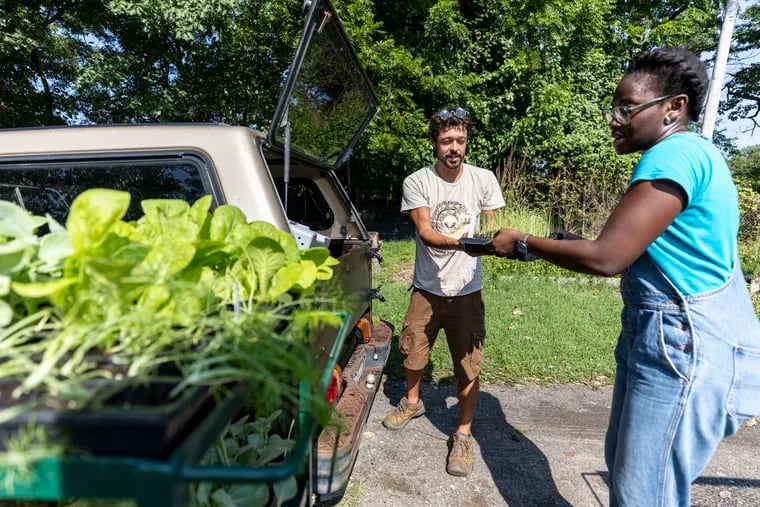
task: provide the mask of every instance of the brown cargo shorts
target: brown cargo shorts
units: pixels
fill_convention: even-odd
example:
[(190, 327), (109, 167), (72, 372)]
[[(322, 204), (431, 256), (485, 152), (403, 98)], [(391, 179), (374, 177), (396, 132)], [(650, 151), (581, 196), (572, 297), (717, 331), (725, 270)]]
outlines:
[(430, 352), (440, 330), (444, 330), (452, 358), (455, 375), (459, 384), (467, 384), (480, 375), (485, 335), (485, 317), (484, 306), (481, 290), (464, 296), (445, 297), (436, 295), (414, 287), (399, 339), (399, 349), (404, 358), (404, 367), (413, 370), (423, 370), (428, 363)]

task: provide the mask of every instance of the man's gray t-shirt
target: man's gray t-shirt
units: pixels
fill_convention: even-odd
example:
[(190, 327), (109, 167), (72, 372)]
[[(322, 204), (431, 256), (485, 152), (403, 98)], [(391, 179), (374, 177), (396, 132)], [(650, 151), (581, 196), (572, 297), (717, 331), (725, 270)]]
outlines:
[[(464, 163), (464, 172), (457, 182), (449, 183), (438, 176), (434, 165), (418, 170), (404, 179), (401, 211), (405, 212), (422, 207), (429, 207), (431, 224), (434, 231), (455, 239), (474, 235), (481, 211), (497, 209), (506, 205), (494, 172)], [(482, 288), (482, 263), (480, 257), (473, 257), (462, 251), (428, 248), (416, 234), (416, 252), (413, 285), (418, 288), (437, 295), (446, 297), (470, 294)]]

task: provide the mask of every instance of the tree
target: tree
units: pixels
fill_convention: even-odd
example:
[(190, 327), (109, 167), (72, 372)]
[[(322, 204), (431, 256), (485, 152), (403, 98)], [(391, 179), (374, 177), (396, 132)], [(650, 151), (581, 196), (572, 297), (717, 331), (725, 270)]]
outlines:
[(58, 2), (7, 0), (0, 4), (0, 126), (7, 127), (59, 124), (76, 115), (76, 103), (72, 94), (72, 85), (78, 70), (78, 56), (87, 54), (87, 44), (71, 34), (77, 33), (82, 25), (92, 21), (92, 16), (103, 8), (103, 2), (96, 0), (71, 0)]
[[(396, 2), (389, 0), (332, 0), (380, 98), (381, 111), (352, 155), (352, 194), (361, 202), (397, 202), (403, 177), (431, 161), (427, 129), (428, 118), (445, 104), (464, 104), (476, 121), (468, 161), (495, 170), (512, 154), (526, 160), (531, 187), (527, 200), (553, 205), (560, 212), (597, 206), (590, 193), (617, 197), (635, 158), (615, 156), (598, 108), (607, 104), (628, 60), (642, 49), (663, 44), (682, 44), (697, 52), (714, 48), (718, 34), (720, 2), (716, 0), (677, 0), (653, 3), (640, 0), (497, 0)], [(0, 125), (17, 126), (70, 122), (222, 121), (266, 130), (303, 23), (301, 3), (291, 0), (87, 0), (36, 1), (7, 0), (0, 8)]]
[(359, 47), (380, 95), (381, 112), (353, 159), (362, 165), (362, 179), (390, 173), (387, 167), (393, 167), (393, 177), (363, 185), (354, 178), (354, 185), (367, 189), (365, 196), (390, 199), (398, 197), (401, 177), (431, 161), (426, 135), (427, 117), (445, 103), (464, 103), (475, 117), (476, 129), (469, 152), (470, 161), (494, 169), (513, 152), (530, 160), (536, 182), (534, 199), (554, 202), (563, 208), (587, 195), (589, 187), (618, 194), (634, 161), (632, 157), (615, 157), (598, 107), (608, 103), (626, 62), (641, 50), (663, 44), (684, 44), (696, 51), (713, 48), (717, 41), (720, 6), (718, 1), (680, 1), (654, 4), (638, 1), (614, 2), (607, 0), (520, 2), (483, 0), (463, 3), (445, 0), (404, 3), (379, 0), (361, 2), (365, 7), (364, 19), (373, 20), (371, 32), (364, 32)]
[(37, 2), (10, 0), (0, 6), (0, 123), (3, 127), (39, 125), (70, 122), (219, 121), (265, 127), (273, 112), (283, 74), (289, 65), (303, 21), (299, 5), (289, 1), (187, 0), (41, 0)]
[(282, 78), (290, 62), (302, 21), (292, 2), (255, 1), (243, 3), (232, 0), (185, 1), (122, 0), (108, 4), (112, 17), (108, 31), (98, 37), (98, 45), (81, 69), (77, 84), (78, 99), (87, 118), (97, 122), (192, 121), (217, 121), (265, 128), (273, 112)]
[(746, 52), (755, 51), (760, 43), (760, 5), (755, 4), (747, 8), (742, 15), (735, 32), (735, 44), (732, 50), (738, 57), (739, 70), (734, 73), (727, 85), (727, 98), (720, 108), (721, 112), (727, 112), (729, 119), (734, 120), (745, 118), (751, 120), (753, 124), (752, 131), (760, 125), (760, 62), (748, 63), (742, 63), (742, 57)]
[(735, 178), (750, 186), (756, 192), (760, 192), (760, 145), (755, 145), (746, 147), (732, 154), (728, 161), (731, 171)]

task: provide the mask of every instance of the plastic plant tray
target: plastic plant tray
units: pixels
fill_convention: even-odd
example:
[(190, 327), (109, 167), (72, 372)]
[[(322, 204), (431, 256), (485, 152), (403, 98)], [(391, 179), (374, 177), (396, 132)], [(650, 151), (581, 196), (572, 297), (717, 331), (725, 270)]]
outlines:
[(490, 242), (492, 238), (478, 237), (464, 237), (459, 240), (464, 246), (465, 251), (469, 253), (483, 255), (494, 255), (494, 250), (486, 245)]
[[(314, 417), (302, 411), (295, 447), (281, 462), (258, 467), (207, 465), (201, 464), (201, 458), (208, 448), (213, 445), (233, 418), (239, 415), (248, 393), (239, 384), (219, 400), (211, 398), (211, 408), (207, 411), (200, 408), (197, 423), (188, 426), (186, 435), (178, 435), (176, 444), (166, 457), (138, 456), (132, 447), (128, 455), (103, 455), (87, 454), (48, 457), (33, 463), (29, 479), (13, 482), (15, 471), (13, 465), (0, 465), (0, 499), (22, 499), (55, 500), (81, 498), (116, 499), (133, 498), (139, 507), (186, 507), (189, 503), (187, 484), (195, 482), (273, 482), (280, 481), (308, 468), (308, 461), (318, 427)], [(343, 320), (319, 384), (326, 387), (341, 347), (351, 329), (349, 315), (341, 312)], [(309, 392), (304, 379), (302, 393)], [(96, 424), (105, 425), (106, 419), (100, 419)]]
[[(8, 436), (31, 423), (43, 426), (53, 440), (62, 439), (75, 450), (97, 455), (124, 455), (159, 458), (167, 456), (178, 442), (199, 419), (213, 407), (214, 402), (211, 390), (205, 387), (192, 388), (171, 400), (168, 395), (176, 383), (167, 381), (134, 386), (125, 385), (124, 389), (114, 393), (97, 406), (91, 406), (78, 410), (63, 410), (42, 408), (23, 413), (0, 425), (0, 434)], [(10, 389), (9, 386), (2, 386), (0, 390)]]

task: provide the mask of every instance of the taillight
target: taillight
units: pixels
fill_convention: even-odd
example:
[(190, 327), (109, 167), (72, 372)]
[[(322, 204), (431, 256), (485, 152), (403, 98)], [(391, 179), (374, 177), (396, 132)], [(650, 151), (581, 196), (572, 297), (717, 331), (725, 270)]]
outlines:
[(333, 370), (332, 375), (328, 384), (326, 392), (326, 396), (327, 400), (330, 405), (335, 405), (341, 392), (342, 387), (341, 368), (337, 364)]
[(372, 334), (372, 324), (370, 315), (366, 315), (359, 319), (356, 325), (357, 329), (360, 331), (363, 342), (366, 343), (368, 342)]

